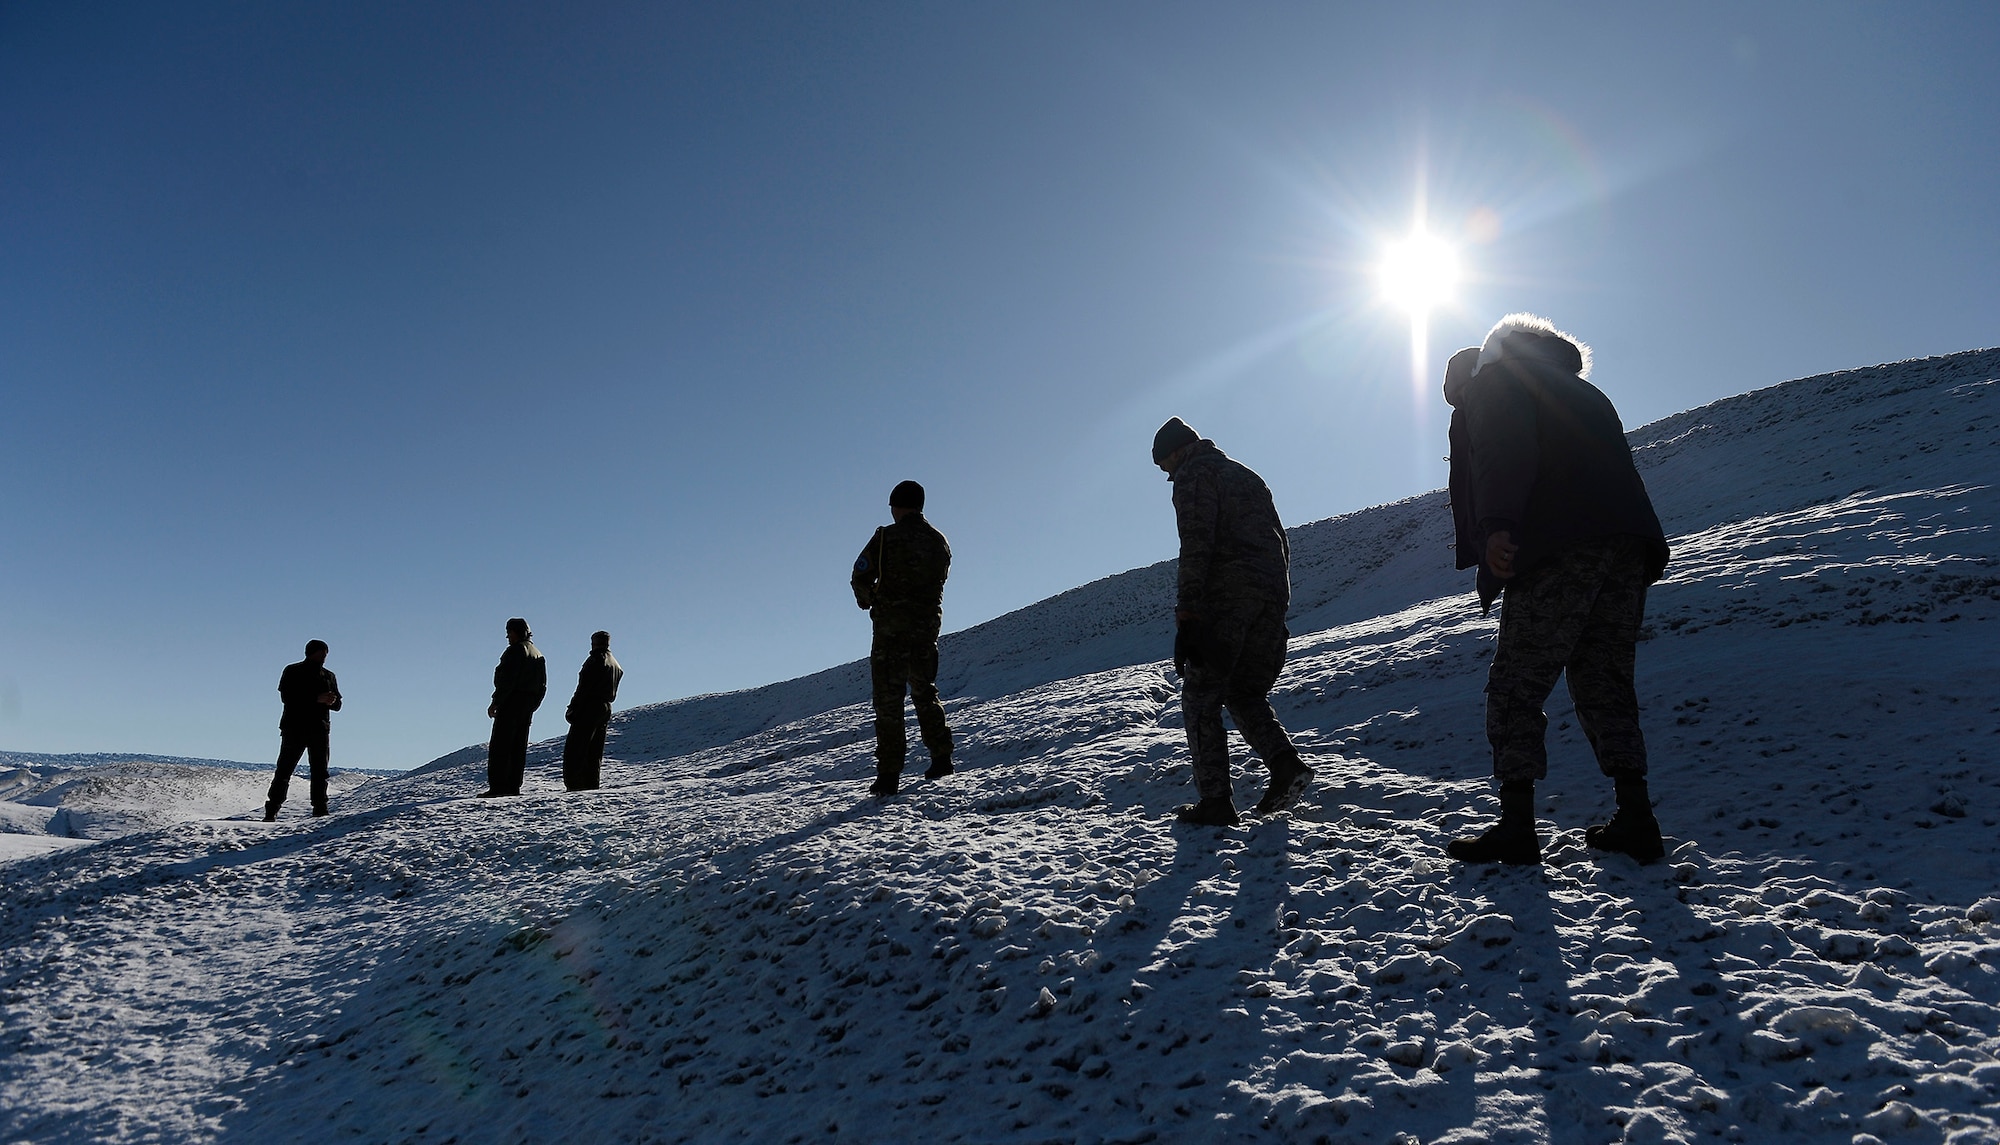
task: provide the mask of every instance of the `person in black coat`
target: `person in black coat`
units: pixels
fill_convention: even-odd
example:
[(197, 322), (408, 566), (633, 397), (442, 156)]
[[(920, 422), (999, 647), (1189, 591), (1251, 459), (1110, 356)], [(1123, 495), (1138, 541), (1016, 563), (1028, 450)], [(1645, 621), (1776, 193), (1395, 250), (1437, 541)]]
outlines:
[(301, 755), (309, 756), (310, 794), (314, 817), (328, 815), (328, 785), (330, 750), (330, 712), (341, 710), (342, 700), (334, 673), (324, 667), (329, 645), (315, 638), (305, 645), (305, 659), (284, 668), (278, 686), (283, 706), (280, 725), (281, 748), (265, 806), (264, 821), (274, 821), (288, 794), (290, 781)]
[(566, 789), (571, 791), (592, 790), (600, 787), (600, 775), (610, 716), (622, 676), (622, 667), (609, 651), (609, 632), (601, 630), (592, 634), (590, 653), (581, 667), (577, 687), (565, 713), (569, 728), (563, 751), (563, 776)]
[(506, 627), (509, 644), (495, 669), (493, 697), (487, 712), (494, 722), (489, 742), (488, 789), (480, 797), (520, 795), (533, 715), (545, 696), (547, 687), (546, 663), (534, 644), (526, 621), (519, 617), (508, 620)]
[(1544, 703), (1559, 676), (1566, 676), (1579, 721), (1604, 773), (1614, 781), (1618, 809), (1610, 821), (1585, 830), (1588, 844), (1651, 863), (1664, 853), (1648, 790), (1646, 748), (1639, 724), (1633, 670), (1647, 587), (1660, 578), (1670, 553), (1612, 402), (1589, 381), (1589, 348), (1536, 315), (1514, 314), (1497, 323), (1482, 346), (1459, 351), (1447, 366), (1443, 395), (1452, 407), (1450, 485), (1459, 568), (1477, 567), (1476, 587), (1483, 610), (1504, 595), (1497, 642), (1487, 681), (1487, 731), (1501, 793), (1502, 820), (1481, 836), (1453, 841), (1447, 850), (1461, 861), (1535, 863), (1541, 854), (1533, 813), (1533, 784), (1547, 775)]

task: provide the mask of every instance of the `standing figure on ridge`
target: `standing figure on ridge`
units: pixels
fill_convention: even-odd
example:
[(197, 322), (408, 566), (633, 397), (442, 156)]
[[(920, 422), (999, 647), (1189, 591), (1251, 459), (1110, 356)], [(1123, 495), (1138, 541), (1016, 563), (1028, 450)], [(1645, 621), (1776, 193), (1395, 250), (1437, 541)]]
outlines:
[(316, 817), (327, 815), (330, 748), (330, 712), (341, 710), (342, 700), (334, 673), (324, 667), (329, 645), (315, 638), (306, 644), (304, 659), (283, 669), (278, 686), (283, 706), (280, 725), (281, 748), (264, 810), (264, 821), (274, 821), (288, 794), (289, 784), (301, 755), (308, 756), (312, 813)]
[(532, 635), (524, 618), (508, 619), (506, 629), (509, 644), (495, 669), (493, 698), (487, 713), (493, 720), (488, 759), (488, 790), (480, 794), (480, 798), (520, 795), (532, 718), (546, 694), (547, 680), (545, 660), (532, 641)]
[(1559, 675), (1566, 675), (1578, 718), (1603, 773), (1615, 782), (1616, 812), (1608, 823), (1588, 827), (1585, 840), (1592, 848), (1625, 853), (1644, 864), (1660, 859), (1665, 849), (1647, 789), (1647, 759), (1634, 683), (1635, 657), (1648, 586), (1661, 576), (1670, 552), (1611, 400), (1589, 382), (1589, 348), (1534, 314), (1511, 314), (1494, 326), (1482, 346), (1461, 350), (1449, 361), (1442, 390), (1451, 407), (1449, 494), (1455, 521), (1458, 569), (1477, 566), (1476, 587), (1483, 610), (1505, 593), (1497, 640), (1486, 686), (1486, 724), (1501, 801), (1501, 820), (1482, 835), (1450, 842), (1448, 853), (1464, 862), (1539, 863), (1541, 851), (1534, 815), (1534, 783), (1547, 775), (1544, 704)]
[(570, 726), (563, 750), (563, 778), (566, 789), (570, 791), (598, 789), (610, 715), (622, 676), (622, 667), (609, 650), (609, 632), (601, 630), (591, 634), (591, 651), (581, 667), (576, 689), (566, 711), (566, 719)]
[(878, 528), (855, 562), (850, 581), (858, 606), (872, 615), (873, 635), (870, 660), (875, 718), (877, 774), (869, 792), (882, 798), (897, 793), (907, 751), (903, 701), (906, 688), (917, 715), (920, 733), (932, 761), (924, 776), (936, 780), (952, 773), (953, 740), (936, 687), (942, 594), (952, 557), (947, 539), (924, 518), (925, 490), (914, 480), (897, 484), (888, 499), (893, 523)]
[(1182, 703), (1199, 802), (1177, 809), (1179, 820), (1196, 825), (1237, 825), (1222, 710), (1226, 705), (1241, 734), (1269, 768), (1269, 782), (1254, 812), (1268, 815), (1293, 804), (1314, 776), (1276, 716), (1268, 696), (1282, 670), (1290, 637), (1284, 622), (1289, 602), (1289, 544), (1267, 486), (1255, 472), (1230, 458), (1176, 416), (1157, 431), (1152, 450), (1153, 461), (1169, 476), (1180, 541), (1174, 665), (1182, 680)]

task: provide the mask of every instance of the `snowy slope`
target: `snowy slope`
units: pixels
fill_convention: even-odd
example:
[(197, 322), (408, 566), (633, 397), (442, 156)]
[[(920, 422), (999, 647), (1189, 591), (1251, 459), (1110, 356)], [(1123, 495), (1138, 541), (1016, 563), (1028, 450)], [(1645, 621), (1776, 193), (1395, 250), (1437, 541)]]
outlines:
[[(271, 781), (270, 765), (255, 766), (213, 761), (165, 761), (125, 756), (87, 766), (17, 766), (0, 772), (0, 835), (21, 834), (80, 840), (107, 839), (182, 822), (223, 818), (263, 804)], [(336, 796), (347, 794), (371, 780), (363, 773), (336, 771), (329, 776), (329, 791)], [(293, 799), (308, 803), (308, 778), (303, 765), (293, 781)], [(32, 848), (49, 846), (42, 840), (0, 838), (0, 856), (8, 845)]]
[(1006, 1141), (1995, 1141), (2000, 1133), (2000, 687), (1993, 671), (2000, 601), (2000, 352), (1986, 351), (1801, 380), (1679, 415), (1633, 434), (1678, 556), (1652, 598), (1639, 673), (1670, 860), (1649, 868), (1586, 853), (1579, 832), (1610, 805), (1560, 693), (1551, 703), (1552, 779), (1539, 790), (1551, 864), (1535, 871), (1464, 869), (1444, 861), (1442, 842), (1491, 815), (1479, 693), (1493, 630), (1450, 569), (1442, 498), (1432, 495), (1296, 529), (1294, 646), (1278, 707), (1322, 774), (1298, 811), (1231, 831), (1173, 829), (1167, 815), (1189, 792), (1174, 681), (1161, 663), (1169, 565), (1134, 570), (954, 636), (945, 648), (962, 772), (883, 804), (861, 798), (871, 768), (866, 690), (854, 665), (754, 691), (632, 710), (617, 721), (605, 792), (564, 796), (541, 744), (524, 799), (480, 803), (476, 750), (352, 792), (329, 821), (188, 823), (0, 867), (0, 1138), (33, 1141), (381, 1140)]

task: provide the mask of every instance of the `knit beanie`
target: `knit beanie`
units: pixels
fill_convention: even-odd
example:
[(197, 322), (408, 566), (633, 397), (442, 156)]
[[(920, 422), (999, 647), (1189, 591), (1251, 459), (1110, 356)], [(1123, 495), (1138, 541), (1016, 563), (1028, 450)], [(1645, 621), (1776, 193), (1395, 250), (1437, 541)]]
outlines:
[(925, 489), (915, 480), (904, 480), (894, 487), (889, 498), (889, 506), (921, 511), (925, 503)]
[(1200, 440), (1199, 435), (1178, 417), (1172, 417), (1155, 434), (1152, 450), (1154, 464), (1159, 464), (1179, 449)]

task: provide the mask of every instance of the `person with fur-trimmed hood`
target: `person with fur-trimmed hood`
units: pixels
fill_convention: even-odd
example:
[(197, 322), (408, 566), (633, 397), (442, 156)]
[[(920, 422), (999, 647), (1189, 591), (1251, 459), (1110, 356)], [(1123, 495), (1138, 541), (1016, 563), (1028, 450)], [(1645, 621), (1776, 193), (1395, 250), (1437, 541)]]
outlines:
[(1457, 568), (1477, 568), (1476, 588), (1483, 610), (1503, 599), (1498, 638), (1487, 681), (1487, 732), (1500, 789), (1501, 819), (1485, 833), (1448, 844), (1450, 855), (1466, 862), (1540, 863), (1541, 852), (1534, 816), (1534, 783), (1547, 775), (1544, 703), (1559, 675), (1566, 675), (1579, 721), (1603, 772), (1615, 782), (1616, 810), (1610, 821), (1586, 829), (1588, 845), (1650, 863), (1664, 855), (1664, 845), (1648, 794), (1646, 749), (1639, 722), (1633, 670), (1647, 587), (1661, 576), (1669, 555), (1664, 533), (1635, 465), (1618, 414), (1607, 396), (1589, 382), (1590, 348), (1537, 315), (1511, 313), (1494, 326), (1482, 345), (1457, 352), (1448, 364), (1442, 390), (1450, 407), (1450, 497), (1456, 529)]

